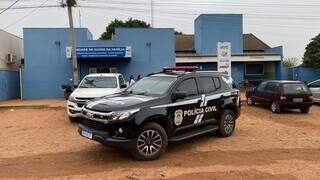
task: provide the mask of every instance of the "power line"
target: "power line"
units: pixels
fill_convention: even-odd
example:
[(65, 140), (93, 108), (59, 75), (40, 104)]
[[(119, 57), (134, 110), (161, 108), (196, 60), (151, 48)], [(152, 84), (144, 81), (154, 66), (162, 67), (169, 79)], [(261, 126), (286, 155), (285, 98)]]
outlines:
[(8, 10), (12, 7), (21, 0), (17, 0), (14, 2), (9, 6), (0, 12), (0, 14), (1, 14)]
[(5, 30), (11, 27), (12, 26), (16, 25), (18, 23), (26, 18), (30, 15), (32, 14), (40, 8), (50, 0), (45, 0), (44, 2), (39, 5), (36, 9), (34, 9), (24, 16), (16, 21), (8, 25), (4, 28)]

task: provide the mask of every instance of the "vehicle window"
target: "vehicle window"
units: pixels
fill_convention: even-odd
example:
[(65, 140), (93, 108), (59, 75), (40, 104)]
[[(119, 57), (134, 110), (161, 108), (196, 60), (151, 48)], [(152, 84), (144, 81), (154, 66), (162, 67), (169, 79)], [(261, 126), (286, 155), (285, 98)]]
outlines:
[(148, 95), (148, 94), (155, 95), (161, 95), (167, 92), (167, 91), (173, 83), (174, 82), (175, 82), (177, 78), (175, 77), (160, 77), (150, 76), (141, 79), (135, 83), (130, 87), (127, 90), (128, 92), (133, 94)]
[(262, 82), (258, 87), (257, 90), (260, 91), (264, 91), (267, 84), (266, 82)]
[(204, 93), (208, 93), (213, 92), (216, 90), (213, 78), (211, 77), (201, 77), (199, 78), (200, 82), (201, 85), (204, 90)]
[(320, 87), (320, 80), (309, 84), (309, 87)]
[(303, 84), (296, 84), (290, 83), (292, 84), (283, 84), (283, 90), (285, 94), (296, 94), (307, 93), (308, 91), (307, 87)]
[(125, 83), (124, 79), (122, 75), (120, 75), (119, 78), (119, 82), (120, 86), (124, 84), (125, 84)]
[(271, 82), (267, 83), (267, 84), (265, 88), (265, 90), (275, 92), (279, 91), (279, 84), (275, 82)]
[(219, 89), (220, 87), (220, 82), (219, 78), (215, 77), (216, 78), (213, 78), (216, 89)]
[(185, 80), (180, 83), (176, 89), (177, 92), (181, 91), (185, 91), (187, 94), (187, 96), (193, 96), (198, 94), (198, 90), (197, 86), (196, 81), (194, 78), (190, 78), (190, 79)]
[(85, 77), (81, 82), (79, 86), (79, 88), (118, 88), (117, 81), (116, 77)]

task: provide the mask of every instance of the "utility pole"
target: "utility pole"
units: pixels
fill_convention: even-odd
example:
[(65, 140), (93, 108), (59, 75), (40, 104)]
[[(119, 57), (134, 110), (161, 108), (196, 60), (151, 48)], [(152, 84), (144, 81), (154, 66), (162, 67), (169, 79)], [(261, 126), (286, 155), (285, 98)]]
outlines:
[(153, 7), (153, 0), (149, 0), (151, 1), (150, 7), (151, 6), (150, 8), (151, 12), (151, 26), (153, 29), (154, 25), (154, 14), (153, 10), (154, 12)]
[(76, 47), (76, 35), (74, 27), (72, 11), (72, 7), (76, 6), (76, 0), (66, 0), (66, 3), (68, 11), (69, 23), (71, 39), (71, 50), (72, 48), (71, 54), (72, 58), (73, 76), (73, 80), (75, 85), (78, 85), (79, 83), (79, 76), (77, 60)]

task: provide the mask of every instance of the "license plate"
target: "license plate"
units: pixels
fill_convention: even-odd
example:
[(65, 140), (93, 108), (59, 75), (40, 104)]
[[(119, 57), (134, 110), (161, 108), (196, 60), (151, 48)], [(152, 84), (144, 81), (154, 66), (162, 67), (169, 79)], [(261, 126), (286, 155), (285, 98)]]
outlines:
[(303, 102), (303, 98), (293, 98), (293, 102)]
[(92, 136), (92, 134), (93, 133), (88, 130), (82, 130), (81, 133), (81, 135), (87, 138), (92, 139), (93, 134)]

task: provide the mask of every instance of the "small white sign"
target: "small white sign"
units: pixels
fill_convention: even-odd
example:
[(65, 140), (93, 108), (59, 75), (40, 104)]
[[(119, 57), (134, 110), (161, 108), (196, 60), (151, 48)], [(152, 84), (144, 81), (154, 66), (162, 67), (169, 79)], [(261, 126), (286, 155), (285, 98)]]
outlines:
[(67, 59), (71, 59), (72, 57), (72, 48), (70, 47), (66, 47), (66, 57)]
[(218, 71), (221, 72), (227, 73), (230, 77), (231, 75), (231, 43), (229, 42), (218, 42), (217, 45), (217, 52), (218, 64), (217, 62)]

